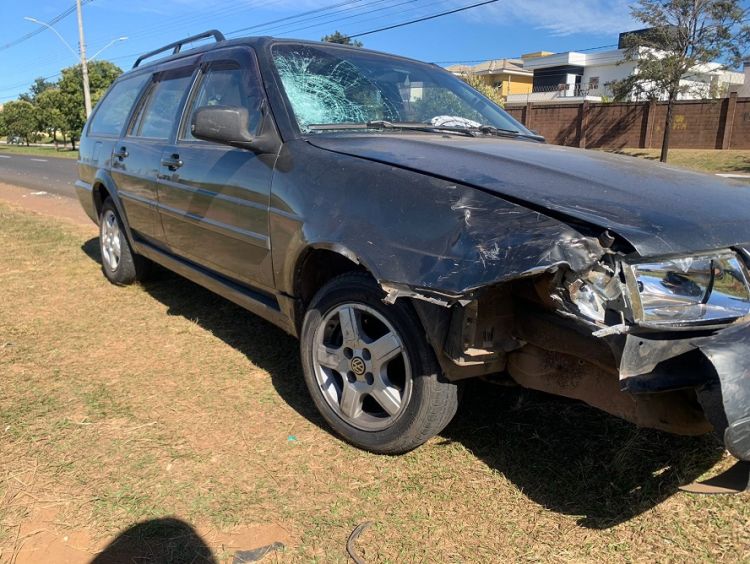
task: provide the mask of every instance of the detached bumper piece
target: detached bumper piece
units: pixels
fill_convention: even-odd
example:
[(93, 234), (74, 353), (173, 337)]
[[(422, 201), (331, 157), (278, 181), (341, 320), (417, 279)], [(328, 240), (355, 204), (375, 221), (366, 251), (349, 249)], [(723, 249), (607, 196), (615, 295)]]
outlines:
[(621, 353), (620, 372), (622, 389), (634, 394), (673, 389), (677, 386), (697, 388), (697, 398), (715, 431), (729, 452), (741, 461), (750, 461), (750, 321), (745, 319), (712, 335), (689, 338), (679, 338), (649, 339), (634, 335), (625, 336), (625, 343), (619, 342)]

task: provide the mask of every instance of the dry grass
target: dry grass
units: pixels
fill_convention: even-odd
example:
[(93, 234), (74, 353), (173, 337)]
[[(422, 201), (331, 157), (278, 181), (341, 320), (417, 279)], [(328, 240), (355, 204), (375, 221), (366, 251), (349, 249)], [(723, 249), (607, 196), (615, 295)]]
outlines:
[(346, 537), (357, 524), (370, 519), (376, 523), (357, 543), (367, 562), (622, 561), (740, 561), (750, 559), (748, 496), (700, 497), (675, 492), (678, 485), (729, 465), (714, 440), (678, 438), (636, 428), (585, 406), (534, 393), (476, 384), (467, 389), (460, 415), (442, 435), (415, 452), (401, 457), (379, 457), (359, 451), (333, 438), (314, 411), (302, 383), (295, 342), (271, 326), (206, 291), (169, 273), (162, 273), (144, 287), (116, 288), (106, 282), (99, 271), (96, 243), (75, 227), (58, 225), (0, 204), (0, 283), (3, 290), (0, 319), (0, 562), (22, 542), (35, 542), (23, 525), (40, 509), (56, 511), (55, 527), (106, 539), (139, 521), (175, 516), (193, 525), (218, 527), (276, 523), (288, 531), (291, 542), (277, 560), (290, 561), (344, 562)]
[[(707, 150), (685, 149), (672, 149), (669, 153), (668, 164), (701, 172), (714, 173), (725, 173), (750, 174), (750, 150)], [(660, 159), (660, 149), (621, 149), (610, 151), (655, 161)]]

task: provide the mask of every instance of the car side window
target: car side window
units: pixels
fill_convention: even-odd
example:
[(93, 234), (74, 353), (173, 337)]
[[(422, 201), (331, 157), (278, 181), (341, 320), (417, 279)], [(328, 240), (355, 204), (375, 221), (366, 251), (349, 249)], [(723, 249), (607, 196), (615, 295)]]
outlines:
[(257, 76), (249, 69), (245, 69), (234, 63), (219, 63), (212, 65), (206, 70), (192, 99), (185, 123), (180, 136), (181, 140), (194, 140), (190, 130), (193, 115), (197, 109), (208, 106), (227, 106), (244, 107), (249, 111), (249, 128), (252, 133), (257, 133), (261, 124), (262, 116), (261, 106), (263, 100), (262, 91)]
[(139, 114), (134, 122), (130, 132), (131, 136), (159, 139), (169, 139), (171, 133), (179, 114), (183, 98), (190, 86), (192, 79), (192, 72), (183, 71), (179, 74), (159, 77), (155, 81), (140, 108)]
[(90, 135), (111, 136), (119, 136), (121, 133), (135, 101), (146, 82), (150, 77), (147, 73), (137, 76), (124, 79), (116, 83), (101, 102), (93, 117), (89, 130)]

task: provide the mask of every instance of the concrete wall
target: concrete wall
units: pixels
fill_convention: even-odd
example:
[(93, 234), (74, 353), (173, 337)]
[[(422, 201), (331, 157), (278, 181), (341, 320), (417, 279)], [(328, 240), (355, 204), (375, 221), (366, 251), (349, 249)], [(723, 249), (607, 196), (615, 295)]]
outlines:
[[(505, 109), (517, 119), (542, 135), (551, 143), (563, 145), (596, 148), (660, 148), (666, 119), (666, 104), (660, 103), (586, 103), (582, 104), (553, 104), (517, 106), (509, 106)], [(740, 98), (733, 96), (718, 100), (678, 102), (675, 106), (670, 146), (674, 148), (717, 149), (750, 149), (750, 98)]]

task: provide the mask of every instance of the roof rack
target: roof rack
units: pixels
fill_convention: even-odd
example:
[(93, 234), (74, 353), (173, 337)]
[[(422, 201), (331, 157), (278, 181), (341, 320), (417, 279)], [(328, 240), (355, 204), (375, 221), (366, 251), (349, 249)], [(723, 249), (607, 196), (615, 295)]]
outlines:
[(213, 37), (216, 41), (218, 43), (225, 41), (225, 37), (220, 31), (213, 29), (200, 34), (194, 35), (169, 44), (163, 47), (140, 56), (135, 62), (132, 68), (136, 68), (145, 60), (166, 51), (173, 50), (172, 54), (176, 54), (179, 53), (184, 45), (203, 39)]

